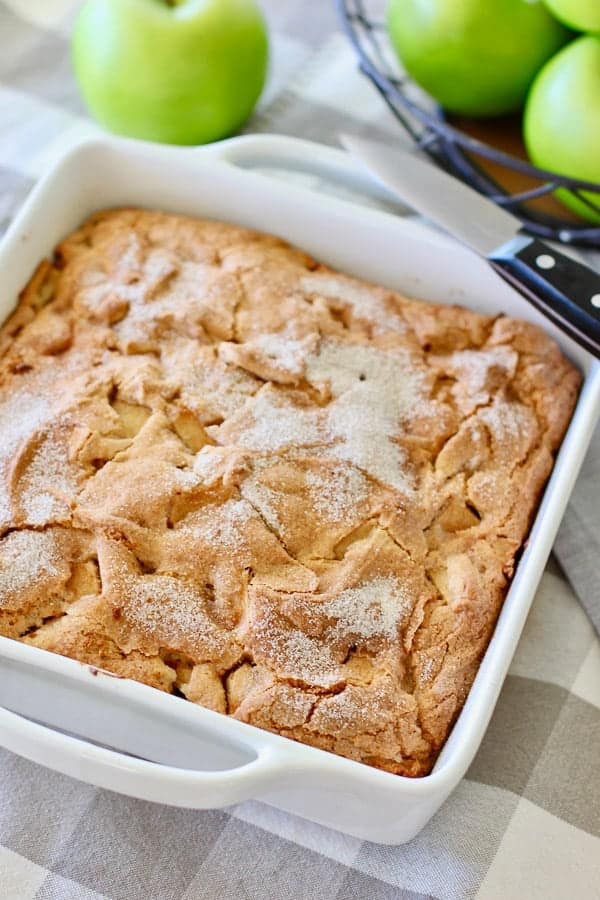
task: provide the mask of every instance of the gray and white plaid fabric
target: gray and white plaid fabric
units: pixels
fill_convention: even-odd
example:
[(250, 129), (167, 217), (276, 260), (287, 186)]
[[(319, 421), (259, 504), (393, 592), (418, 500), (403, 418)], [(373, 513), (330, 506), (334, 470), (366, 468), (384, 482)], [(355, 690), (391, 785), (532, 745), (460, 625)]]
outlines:
[[(544, 577), (485, 741), (465, 780), (426, 829), (413, 842), (398, 848), (380, 847), (332, 832), (255, 802), (224, 811), (184, 811), (137, 801), (73, 781), (0, 750), (0, 900), (100, 900), (234, 900), (391, 900), (395, 898), (483, 898), (487, 900), (589, 900), (600, 897), (600, 642), (562, 571), (552, 562)], [(98, 128), (87, 118), (71, 76), (68, 60), (68, 34), (72, 0), (0, 0), (0, 231), (6, 226), (35, 180), (66, 145)], [(395, 135), (395, 127), (369, 85), (358, 75), (352, 54), (337, 29), (330, 0), (264, 0), (274, 37), (274, 62), (271, 86), (248, 130), (276, 131), (333, 143), (340, 129)], [(600, 612), (596, 582), (600, 543), (596, 530), (600, 500), (600, 436), (587, 462), (558, 543), (561, 563), (576, 591)]]

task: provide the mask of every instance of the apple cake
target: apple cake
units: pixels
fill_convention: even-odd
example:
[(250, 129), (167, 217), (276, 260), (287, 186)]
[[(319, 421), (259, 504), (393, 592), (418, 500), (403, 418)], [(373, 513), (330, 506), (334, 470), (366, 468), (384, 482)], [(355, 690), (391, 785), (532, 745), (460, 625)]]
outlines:
[(42, 261), (0, 333), (0, 634), (140, 682), (284, 736), (405, 776), (429, 773), (473, 682), (575, 402), (581, 377), (546, 333), (526, 322), (413, 300), (333, 271), (277, 238), (232, 225), (143, 210), (125, 209), (97, 213), (59, 245), (52, 260)]

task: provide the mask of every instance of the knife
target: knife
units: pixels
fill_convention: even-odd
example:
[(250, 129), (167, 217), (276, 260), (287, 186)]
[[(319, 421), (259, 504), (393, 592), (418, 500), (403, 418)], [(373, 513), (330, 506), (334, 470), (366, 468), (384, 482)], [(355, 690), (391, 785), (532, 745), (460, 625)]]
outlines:
[(370, 173), (409, 205), (487, 259), (494, 269), (530, 302), (567, 334), (596, 357), (600, 359), (600, 275), (591, 269), (524, 231), (518, 218), (449, 174), (411, 153), (370, 140), (343, 134), (340, 139), (345, 148), (366, 166)]

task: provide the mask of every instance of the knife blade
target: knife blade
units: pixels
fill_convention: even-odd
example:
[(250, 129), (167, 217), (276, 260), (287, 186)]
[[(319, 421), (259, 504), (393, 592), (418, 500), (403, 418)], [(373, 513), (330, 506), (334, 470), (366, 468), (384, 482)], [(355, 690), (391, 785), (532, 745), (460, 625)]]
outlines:
[(530, 302), (567, 334), (595, 356), (600, 359), (600, 275), (588, 267), (524, 232), (519, 219), (449, 174), (414, 154), (367, 139), (343, 134), (340, 139), (345, 148), (354, 156), (381, 182), (409, 205), (488, 260), (495, 270)]

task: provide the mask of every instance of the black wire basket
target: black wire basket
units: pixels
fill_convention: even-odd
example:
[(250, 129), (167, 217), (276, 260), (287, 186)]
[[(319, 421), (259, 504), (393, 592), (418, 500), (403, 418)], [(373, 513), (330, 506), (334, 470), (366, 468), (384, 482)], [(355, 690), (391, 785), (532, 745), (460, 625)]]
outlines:
[[(534, 166), (528, 162), (465, 133), (447, 121), (441, 108), (433, 103), (398, 67), (387, 36), (387, 29), (381, 17), (381, 0), (374, 5), (367, 0), (334, 0), (344, 29), (356, 51), (361, 71), (369, 78), (397, 120), (423, 150), (440, 165), (500, 205), (509, 209), (522, 220), (524, 226), (530, 233), (569, 244), (590, 247), (600, 247), (600, 227), (563, 219), (532, 207), (532, 201), (551, 194), (558, 188), (566, 188), (591, 210), (600, 214), (600, 184), (570, 178)], [(485, 161), (495, 164), (499, 171), (511, 170), (534, 180), (531, 187), (515, 193), (509, 192), (484, 169)]]

